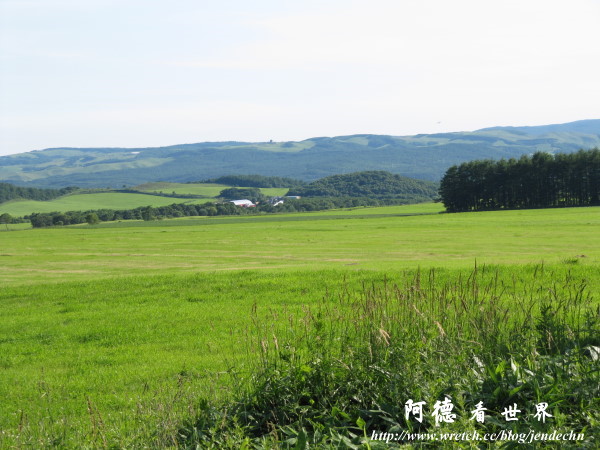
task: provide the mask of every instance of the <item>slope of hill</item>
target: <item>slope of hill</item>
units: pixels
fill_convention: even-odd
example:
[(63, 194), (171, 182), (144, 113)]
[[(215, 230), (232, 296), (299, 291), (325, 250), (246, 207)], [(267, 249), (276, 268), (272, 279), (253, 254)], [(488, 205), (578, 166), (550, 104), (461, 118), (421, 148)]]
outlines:
[(0, 181), (23, 185), (42, 187), (62, 187), (73, 185), (84, 187), (120, 187), (155, 181), (187, 182), (233, 174), (257, 174), (268, 176), (288, 177), (309, 181), (335, 174), (369, 170), (384, 170), (405, 176), (427, 180), (439, 180), (448, 167), (468, 160), (509, 158), (540, 151), (555, 153), (600, 147), (600, 120), (587, 120), (567, 124), (536, 127), (498, 127), (469, 132), (426, 134), (401, 137), (363, 134), (348, 136), (314, 138), (299, 142), (285, 142), (279, 143), (209, 142), (157, 148), (57, 148), (0, 157)]
[(532, 136), (537, 136), (555, 133), (559, 134), (563, 133), (577, 133), (591, 135), (598, 134), (598, 120), (583, 120), (564, 124), (556, 124), (537, 126), (510, 127), (496, 127), (481, 129), (480, 132), (500, 130), (510, 131), (516, 134), (521, 133)]
[[(12, 216), (21, 217), (36, 213), (49, 213), (74, 211), (107, 210), (128, 210), (147, 206), (158, 207), (179, 204), (196, 205), (212, 201), (233, 200), (243, 198), (262, 202), (256, 209), (265, 212), (275, 212), (271, 203), (265, 201), (269, 197), (277, 198), (288, 194), (288, 188), (276, 187), (232, 187), (223, 184), (154, 182), (140, 185), (131, 189), (114, 191), (99, 189), (91, 190), (66, 188), (67, 194), (49, 201), (14, 199), (0, 204), (0, 213), (7, 213)], [(293, 200), (294, 205), (280, 206), (278, 211), (286, 207), (286, 211), (327, 209), (344, 206), (369, 206), (388, 203), (416, 203), (430, 201), (438, 196), (438, 187), (437, 183), (404, 177), (383, 171), (364, 171), (354, 173), (329, 176), (305, 186), (295, 187), (296, 192), (290, 195), (298, 195), (306, 198)], [(198, 210), (193, 208), (184, 215), (197, 215)], [(52, 190), (33, 189), (42, 192), (56, 192)], [(226, 191), (236, 191), (232, 196), (228, 196)], [(326, 197), (326, 199), (314, 199), (314, 197)], [(249, 194), (242, 191), (256, 191)], [(355, 197), (350, 202), (348, 197)], [(232, 212), (225, 210), (223, 214)], [(298, 180), (290, 180), (294, 183)]]
[[(221, 191), (232, 186), (221, 184), (183, 184), (162, 182), (160, 183), (147, 183), (126, 191), (92, 190), (79, 190), (68, 188), (60, 190), (44, 190), (29, 188), (20, 188), (7, 184), (3, 185), (16, 190), (25, 190), (32, 189), (36, 196), (28, 197), (23, 195), (9, 198), (4, 201), (0, 198), (0, 214), (7, 213), (14, 217), (20, 217), (36, 213), (96, 210), (106, 209), (117, 210), (132, 209), (144, 206), (160, 207), (176, 203), (191, 204), (201, 204), (211, 201), (216, 201)], [(287, 192), (288, 188), (260, 188), (261, 193), (266, 196), (284, 196)], [(60, 195), (48, 196), (54, 193), (60, 193)], [(47, 198), (40, 196), (46, 194)]]
[(209, 199), (186, 199), (165, 197), (154, 195), (147, 195), (140, 193), (102, 192), (96, 193), (87, 193), (68, 195), (48, 201), (25, 200), (8, 202), (0, 204), (0, 213), (7, 213), (14, 217), (21, 217), (35, 213), (42, 213), (110, 209), (114, 210), (125, 209), (132, 209), (137, 207), (148, 206), (156, 207), (170, 205), (174, 203), (199, 204), (213, 200)]
[(289, 195), (316, 197), (344, 197), (393, 198), (416, 197), (421, 198), (425, 201), (433, 199), (437, 196), (438, 187), (436, 183), (408, 178), (383, 171), (366, 171), (354, 173), (334, 175), (317, 180), (305, 186), (291, 189)]

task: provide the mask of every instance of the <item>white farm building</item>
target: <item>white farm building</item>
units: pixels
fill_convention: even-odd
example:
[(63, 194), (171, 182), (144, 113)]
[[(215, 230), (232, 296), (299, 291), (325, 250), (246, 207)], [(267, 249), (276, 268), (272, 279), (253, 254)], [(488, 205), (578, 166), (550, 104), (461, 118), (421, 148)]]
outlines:
[(243, 200), (234, 200), (229, 202), (232, 203), (237, 206), (248, 207), (253, 207), (256, 205), (250, 201), (250, 200), (245, 199), (241, 199)]

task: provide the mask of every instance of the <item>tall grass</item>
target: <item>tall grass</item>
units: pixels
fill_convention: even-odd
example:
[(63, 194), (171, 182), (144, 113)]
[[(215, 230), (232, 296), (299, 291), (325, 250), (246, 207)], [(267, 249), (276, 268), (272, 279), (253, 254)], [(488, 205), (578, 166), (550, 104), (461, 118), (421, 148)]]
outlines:
[[(185, 446), (239, 448), (247, 438), (248, 445), (280, 447), (302, 445), (303, 439), (318, 447), (359, 445), (375, 431), (436, 429), (429, 415), (423, 425), (404, 419), (404, 403), (409, 399), (427, 401), (428, 408), (447, 394), (455, 404), (462, 422), (445, 427), (457, 431), (508, 426), (499, 412), (516, 401), (525, 414), (531, 414), (535, 402), (549, 402), (553, 417), (545, 426), (525, 416), (519, 426), (538, 425), (541, 431), (574, 428), (591, 436), (598, 424), (598, 362), (592, 359), (598, 342), (598, 298), (598, 272), (584, 265), (478, 267), (473, 271), (442, 268), (429, 271), (245, 271), (117, 278), (93, 281), (1, 287), (0, 297), (0, 448), (125, 448)], [(490, 410), (484, 428), (467, 420), (479, 400)]]
[[(361, 289), (349, 289), (343, 284), (338, 291), (326, 294), (320, 302), (299, 314), (253, 310), (248, 351), (255, 358), (248, 377), (239, 376), (232, 401), (225, 404), (201, 403), (199, 416), (182, 427), (180, 445), (192, 448), (286, 448), (330, 447), (339, 448), (375, 448), (384, 444), (371, 441), (371, 432), (430, 431), (464, 432), (477, 429), (482, 433), (503, 430), (552, 432), (585, 432), (585, 440), (563, 444), (595, 449), (600, 417), (600, 383), (598, 353), (600, 342), (600, 309), (587, 292), (585, 280), (576, 279), (567, 271), (562, 279), (550, 280), (539, 265), (525, 281), (498, 268), (475, 268), (469, 275), (440, 279), (436, 270), (363, 284)], [(447, 397), (453, 401), (457, 421), (437, 426), (427, 409)], [(427, 402), (423, 423), (405, 417), (404, 404), (408, 399)], [(483, 424), (470, 420), (475, 405), (482, 401), (488, 416)], [(544, 424), (535, 418), (535, 405), (546, 401), (550, 417)], [(501, 412), (516, 403), (521, 411), (519, 421), (506, 421)]]

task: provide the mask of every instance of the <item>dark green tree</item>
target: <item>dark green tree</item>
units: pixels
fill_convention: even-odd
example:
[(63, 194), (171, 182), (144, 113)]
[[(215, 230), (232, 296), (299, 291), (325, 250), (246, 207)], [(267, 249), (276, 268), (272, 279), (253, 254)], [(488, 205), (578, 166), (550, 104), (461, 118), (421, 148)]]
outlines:
[(141, 216), (144, 221), (150, 221), (155, 219), (156, 218), (154, 210), (151, 206), (148, 206), (141, 209)]
[(7, 213), (4, 213), (0, 215), (0, 224), (5, 224), (7, 231), (8, 229), (8, 224), (12, 223), (12, 219), (11, 215)]
[(88, 213), (85, 217), (86, 222), (90, 225), (95, 225), (101, 222), (97, 214), (93, 212), (92, 213)]
[(221, 191), (219, 195), (222, 198), (228, 200), (234, 200), (247, 199), (255, 203), (264, 201), (266, 198), (259, 188), (228, 188)]
[(446, 208), (449, 212), (500, 209), (558, 207), (563, 206), (591, 206), (600, 204), (600, 149), (582, 150), (575, 153), (552, 155), (541, 151), (530, 156), (525, 155), (517, 159), (494, 161), (471, 161), (450, 167), (441, 180), (439, 193)]

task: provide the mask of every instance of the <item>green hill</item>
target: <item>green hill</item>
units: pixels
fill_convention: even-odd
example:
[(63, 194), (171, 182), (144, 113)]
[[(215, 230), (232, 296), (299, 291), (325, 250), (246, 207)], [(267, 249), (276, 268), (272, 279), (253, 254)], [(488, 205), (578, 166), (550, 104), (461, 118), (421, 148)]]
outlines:
[(365, 197), (381, 199), (386, 198), (419, 198), (423, 201), (432, 199), (437, 196), (438, 187), (436, 183), (413, 179), (383, 171), (365, 171), (348, 174), (335, 175), (323, 178), (311, 183), (304, 187), (290, 189), (289, 195), (315, 197)]
[(101, 192), (97, 193), (89, 193), (68, 195), (54, 199), (50, 201), (40, 201), (30, 200), (12, 201), (0, 204), (0, 213), (7, 213), (15, 217), (20, 217), (28, 215), (32, 213), (42, 213), (107, 209), (131, 209), (143, 206), (151, 206), (156, 207), (169, 205), (175, 203), (204, 203), (212, 199), (182, 199), (137, 193)]
[[(109, 209), (113, 210), (130, 209), (145, 206), (160, 207), (175, 203), (200, 204), (215, 200), (223, 189), (231, 188), (231, 185), (221, 184), (199, 183), (190, 184), (161, 182), (141, 184), (126, 192), (102, 190), (95, 191), (67, 188), (59, 190), (26, 188), (22, 188), (7, 184), (0, 184), (0, 188), (4, 187), (5, 197), (0, 196), (0, 214), (7, 213), (14, 217), (20, 217), (35, 213), (42, 213)], [(261, 193), (266, 196), (283, 196), (288, 192), (288, 188), (260, 188)], [(21, 195), (11, 195), (16, 192)]]
[(26, 186), (57, 188), (68, 186), (122, 188), (155, 181), (184, 182), (212, 179), (231, 174), (244, 175), (258, 174), (263, 176), (292, 178), (309, 181), (336, 174), (363, 171), (385, 170), (395, 174), (437, 182), (449, 167), (469, 160), (510, 158), (539, 151), (566, 153), (600, 146), (600, 120), (588, 120), (566, 124), (535, 127), (498, 127), (469, 132), (426, 134), (399, 137), (395, 136), (362, 134), (349, 136), (311, 138), (300, 142), (268, 142), (256, 143), (234, 142), (210, 142), (155, 148), (57, 148), (0, 157), (0, 181)]
[[(144, 183), (126, 190), (115, 191), (103, 190), (89, 190), (69, 188), (60, 191), (23, 188), (17, 188), (9, 184), (5, 184), (10, 191), (31, 191), (38, 195), (54, 195), (61, 192), (65, 195), (43, 201), (19, 198), (15, 198), (0, 204), (0, 213), (7, 213), (17, 218), (35, 213), (43, 213), (92, 210), (124, 210), (147, 206), (160, 207), (176, 203), (199, 204), (227, 197), (224, 193), (229, 190), (240, 191), (230, 199), (243, 198), (253, 198), (251, 194), (244, 191), (254, 190), (262, 197), (279, 197), (287, 195), (306, 197), (357, 197), (398, 202), (414, 203), (430, 201), (437, 196), (438, 185), (436, 183), (408, 178), (382, 171), (364, 171), (348, 174), (334, 175), (317, 180), (307, 185), (290, 189), (283, 187), (232, 187), (226, 184), (206, 183), (181, 183), (159, 182)], [(235, 177), (226, 177), (235, 182)], [(265, 180), (269, 182), (278, 180)]]

